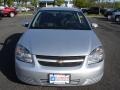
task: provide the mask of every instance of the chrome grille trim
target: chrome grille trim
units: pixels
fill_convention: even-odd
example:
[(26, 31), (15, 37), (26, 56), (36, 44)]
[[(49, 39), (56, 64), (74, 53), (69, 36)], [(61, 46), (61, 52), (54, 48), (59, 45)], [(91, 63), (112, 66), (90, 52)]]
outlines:
[(82, 65), (85, 59), (85, 56), (48, 56), (40, 55), (36, 55), (36, 59), (37, 59), (39, 64), (45, 66), (58, 67), (72, 67)]
[(52, 56), (40, 55), (36, 55), (36, 58), (40, 59), (44, 59), (57, 60), (77, 60), (84, 59), (86, 57), (84, 56)]
[[(78, 62), (83, 62), (85, 60), (82, 59), (80, 60), (62, 60), (63, 63), (67, 63)], [(42, 59), (38, 59), (38, 61), (48, 62), (52, 62), (57, 63), (58, 61), (59, 60), (54, 60)]]

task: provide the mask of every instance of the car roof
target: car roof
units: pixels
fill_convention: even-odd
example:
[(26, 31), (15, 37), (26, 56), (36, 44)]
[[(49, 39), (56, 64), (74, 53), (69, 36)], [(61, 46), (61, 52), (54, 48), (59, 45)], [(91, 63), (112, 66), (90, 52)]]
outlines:
[(39, 10), (55, 10), (68, 11), (82, 11), (79, 9), (75, 8), (71, 7), (73, 8), (63, 7), (44, 7)]

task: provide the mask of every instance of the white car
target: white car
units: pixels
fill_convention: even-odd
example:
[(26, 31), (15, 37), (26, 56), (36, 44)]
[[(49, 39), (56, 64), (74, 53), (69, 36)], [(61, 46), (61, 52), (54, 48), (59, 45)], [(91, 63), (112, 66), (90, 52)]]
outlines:
[(4, 9), (5, 7), (4, 6), (0, 6), (0, 10)]
[(26, 12), (30, 11), (30, 9), (25, 7), (18, 7), (16, 10), (20, 12)]

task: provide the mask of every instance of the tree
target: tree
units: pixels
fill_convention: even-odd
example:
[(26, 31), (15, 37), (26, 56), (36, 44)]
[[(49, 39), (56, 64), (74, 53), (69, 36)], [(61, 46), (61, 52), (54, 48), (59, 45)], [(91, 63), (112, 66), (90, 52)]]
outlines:
[(55, 5), (61, 6), (65, 1), (63, 0), (55, 0)]
[(114, 8), (120, 8), (120, 2), (115, 2), (115, 4)]
[(0, 0), (0, 6), (2, 4), (2, 0)]
[(96, 0), (73, 0), (73, 1), (74, 6), (81, 8), (93, 6), (95, 4)]
[(82, 7), (81, 6), (83, 3), (80, 1), (82, 0), (73, 0), (73, 2), (74, 6), (78, 7)]
[(13, 0), (7, 0), (7, 4), (9, 7), (13, 5)]
[(37, 7), (37, 0), (32, 0), (31, 3), (34, 7)]

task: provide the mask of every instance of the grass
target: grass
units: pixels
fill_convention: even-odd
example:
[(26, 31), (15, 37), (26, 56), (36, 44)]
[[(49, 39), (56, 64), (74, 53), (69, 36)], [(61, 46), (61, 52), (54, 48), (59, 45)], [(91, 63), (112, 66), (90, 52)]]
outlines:
[(33, 15), (33, 12), (19, 12), (18, 15)]

